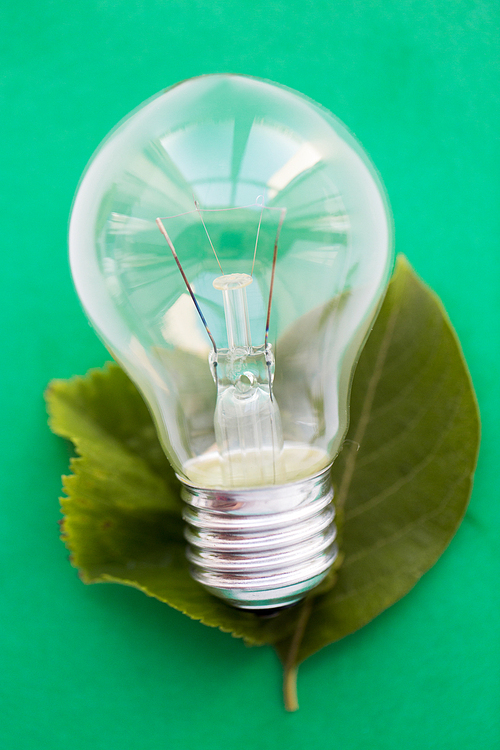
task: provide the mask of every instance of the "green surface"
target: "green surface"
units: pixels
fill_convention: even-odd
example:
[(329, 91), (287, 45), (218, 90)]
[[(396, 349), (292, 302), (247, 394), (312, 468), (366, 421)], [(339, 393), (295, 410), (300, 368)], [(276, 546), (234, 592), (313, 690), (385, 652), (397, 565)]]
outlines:
[[(176, 0), (172, 2), (60, 2), (4, 4), (2, 26), (2, 173), (3, 305), (1, 585), (1, 729), (5, 748), (154, 750), (172, 746), (209, 750), (240, 745), (251, 749), (321, 747), (349, 750), (500, 748), (500, 622), (498, 537), (500, 522), (498, 497), (500, 258), (499, 248), (498, 51), (500, 9), (496, 0), (339, 2)], [(300, 712), (287, 716), (277, 699), (281, 669), (271, 649), (248, 649), (240, 642), (191, 620), (135, 590), (109, 585), (85, 587), (67, 563), (57, 528), (60, 475), (67, 468), (68, 448), (48, 432), (41, 393), (49, 379), (80, 373), (105, 361), (107, 355), (87, 324), (73, 291), (66, 260), (66, 225), (75, 186), (89, 156), (108, 130), (138, 103), (173, 82), (199, 73), (227, 71), (271, 78), (299, 90), (327, 106), (357, 134), (381, 172), (393, 206), (397, 246), (442, 299), (461, 340), (479, 398), (483, 425), (483, 442), (472, 501), (463, 525), (440, 561), (408, 596), (364, 629), (309, 659), (300, 670)]]

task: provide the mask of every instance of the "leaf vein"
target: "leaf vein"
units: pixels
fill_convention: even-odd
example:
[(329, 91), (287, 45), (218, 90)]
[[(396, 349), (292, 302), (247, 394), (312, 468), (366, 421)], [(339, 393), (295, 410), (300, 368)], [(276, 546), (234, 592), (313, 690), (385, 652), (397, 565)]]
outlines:
[[(422, 407), (409, 422), (408, 421), (399, 432), (395, 433), (393, 437), (367, 453), (363, 453), (358, 460), (358, 471), (371, 463), (382, 453), (395, 443), (400, 442), (407, 433), (411, 433), (422, 419), (432, 408), (433, 402), (438, 400), (439, 395), (448, 378), (448, 372), (446, 371), (440, 380), (438, 385), (433, 389), (432, 394), (433, 401), (429, 400), (424, 403)], [(375, 417), (375, 411), (371, 415)]]
[(356, 465), (357, 453), (357, 445), (360, 445), (368, 425), (376, 390), (382, 375), (384, 365), (388, 352), (401, 306), (400, 300), (390, 314), (371, 377), (369, 379), (360, 415), (349, 453), (346, 459), (345, 468), (339, 488), (336, 504), (337, 510), (343, 510)]
[(354, 518), (378, 505), (392, 495), (410, 481), (428, 466), (435, 457), (450, 431), (454, 421), (460, 409), (464, 389), (462, 388), (458, 398), (456, 406), (445, 427), (440, 434), (439, 437), (423, 460), (414, 466), (411, 471), (401, 476), (401, 478), (390, 485), (382, 492), (363, 503), (358, 505), (350, 511), (346, 511), (345, 516), (346, 523)]
[(421, 515), (418, 519), (413, 520), (405, 526), (400, 528), (393, 534), (378, 541), (371, 545), (365, 547), (352, 555), (347, 556), (343, 564), (343, 569), (372, 553), (373, 551), (378, 550), (404, 536), (412, 529), (424, 524), (429, 520), (438, 515), (446, 505), (458, 486), (470, 475), (470, 470), (468, 469), (463, 472), (451, 486), (448, 491), (443, 497), (442, 501), (434, 508), (426, 513)]

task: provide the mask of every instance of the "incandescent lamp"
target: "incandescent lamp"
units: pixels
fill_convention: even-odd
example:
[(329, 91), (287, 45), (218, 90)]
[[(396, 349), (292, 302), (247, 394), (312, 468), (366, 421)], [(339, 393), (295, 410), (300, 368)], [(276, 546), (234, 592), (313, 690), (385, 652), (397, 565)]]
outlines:
[(87, 314), (105, 344), (140, 389), (152, 412), (163, 447), (183, 486), (188, 554), (194, 578), (228, 603), (249, 610), (270, 610), (294, 603), (325, 577), (337, 554), (330, 468), (347, 430), (349, 391), (353, 369), (386, 288), (392, 264), (391, 222), (380, 179), (360, 145), (332, 114), (302, 95), (270, 82), (234, 75), (206, 75), (179, 83), (141, 105), (106, 138), (88, 165), (75, 198), (70, 227), (70, 258), (75, 285)]

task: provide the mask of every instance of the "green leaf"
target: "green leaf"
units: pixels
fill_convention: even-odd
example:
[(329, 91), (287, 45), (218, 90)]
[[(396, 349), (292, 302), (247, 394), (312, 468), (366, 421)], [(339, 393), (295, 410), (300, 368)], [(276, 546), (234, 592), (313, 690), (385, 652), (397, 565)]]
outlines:
[(242, 613), (215, 599), (190, 577), (185, 551), (181, 514), (180, 485), (162, 450), (150, 415), (135, 386), (117, 365), (109, 364), (103, 371), (93, 370), (85, 378), (77, 377), (67, 381), (52, 381), (46, 393), (51, 428), (55, 433), (72, 441), (80, 457), (71, 459), (72, 475), (63, 478), (66, 497), (60, 498), (63, 514), (62, 535), (84, 583), (115, 582), (136, 587), (204, 623), (246, 638), (249, 643), (264, 643), (268, 640), (259, 634), (261, 623), (254, 615)]
[(379, 315), (358, 363), (351, 394), (351, 418), (348, 436), (333, 468), (343, 561), (341, 567), (302, 603), (269, 620), (233, 609), (208, 594), (190, 578), (184, 551), (178, 482), (163, 454), (150, 416), (134, 385), (116, 365), (67, 382), (55, 381), (47, 392), (52, 431), (73, 441), (79, 456), (71, 462), (73, 474), (64, 481), (64, 538), (85, 582), (112, 581), (134, 586), (208, 625), (217, 626), (254, 644), (273, 643), (285, 666), (285, 698), (288, 709), (296, 708), (295, 681), (298, 664), (316, 651), (358, 629), (403, 596), (438, 559), (458, 527), (469, 498), (479, 442), (479, 418), (471, 381), (456, 337), (437, 297), (417, 278), (405, 260), (400, 258)]
[(457, 339), (440, 301), (414, 274), (405, 259), (400, 257), (382, 308), (359, 361), (352, 387), (350, 428), (344, 446), (333, 467), (337, 509), (342, 521), (341, 548), (345, 557), (334, 587), (323, 595), (309, 599), (299, 606), (294, 632), (275, 645), (285, 666), (285, 692), (289, 689), (289, 702), (293, 704), (293, 681), (297, 665), (316, 651), (360, 628), (407, 593), (443, 552), (460, 524), (470, 495), (480, 436), (478, 409), (468, 371)]

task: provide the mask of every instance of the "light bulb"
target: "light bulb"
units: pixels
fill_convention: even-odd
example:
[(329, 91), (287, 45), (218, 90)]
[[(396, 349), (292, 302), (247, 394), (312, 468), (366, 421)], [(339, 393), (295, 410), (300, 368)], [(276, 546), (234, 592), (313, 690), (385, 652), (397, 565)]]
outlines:
[(324, 578), (337, 555), (330, 469), (347, 430), (349, 390), (354, 366), (386, 288), (392, 262), (391, 221), (379, 178), (361, 146), (332, 114), (304, 96), (271, 82), (233, 75), (208, 75), (181, 82), (141, 105), (106, 138), (87, 167), (76, 196), (70, 224), (70, 258), (75, 284), (86, 312), (106, 346), (138, 386), (151, 410), (163, 448), (183, 485), (188, 553), (194, 578), (226, 602), (244, 609), (267, 611), (292, 604)]

